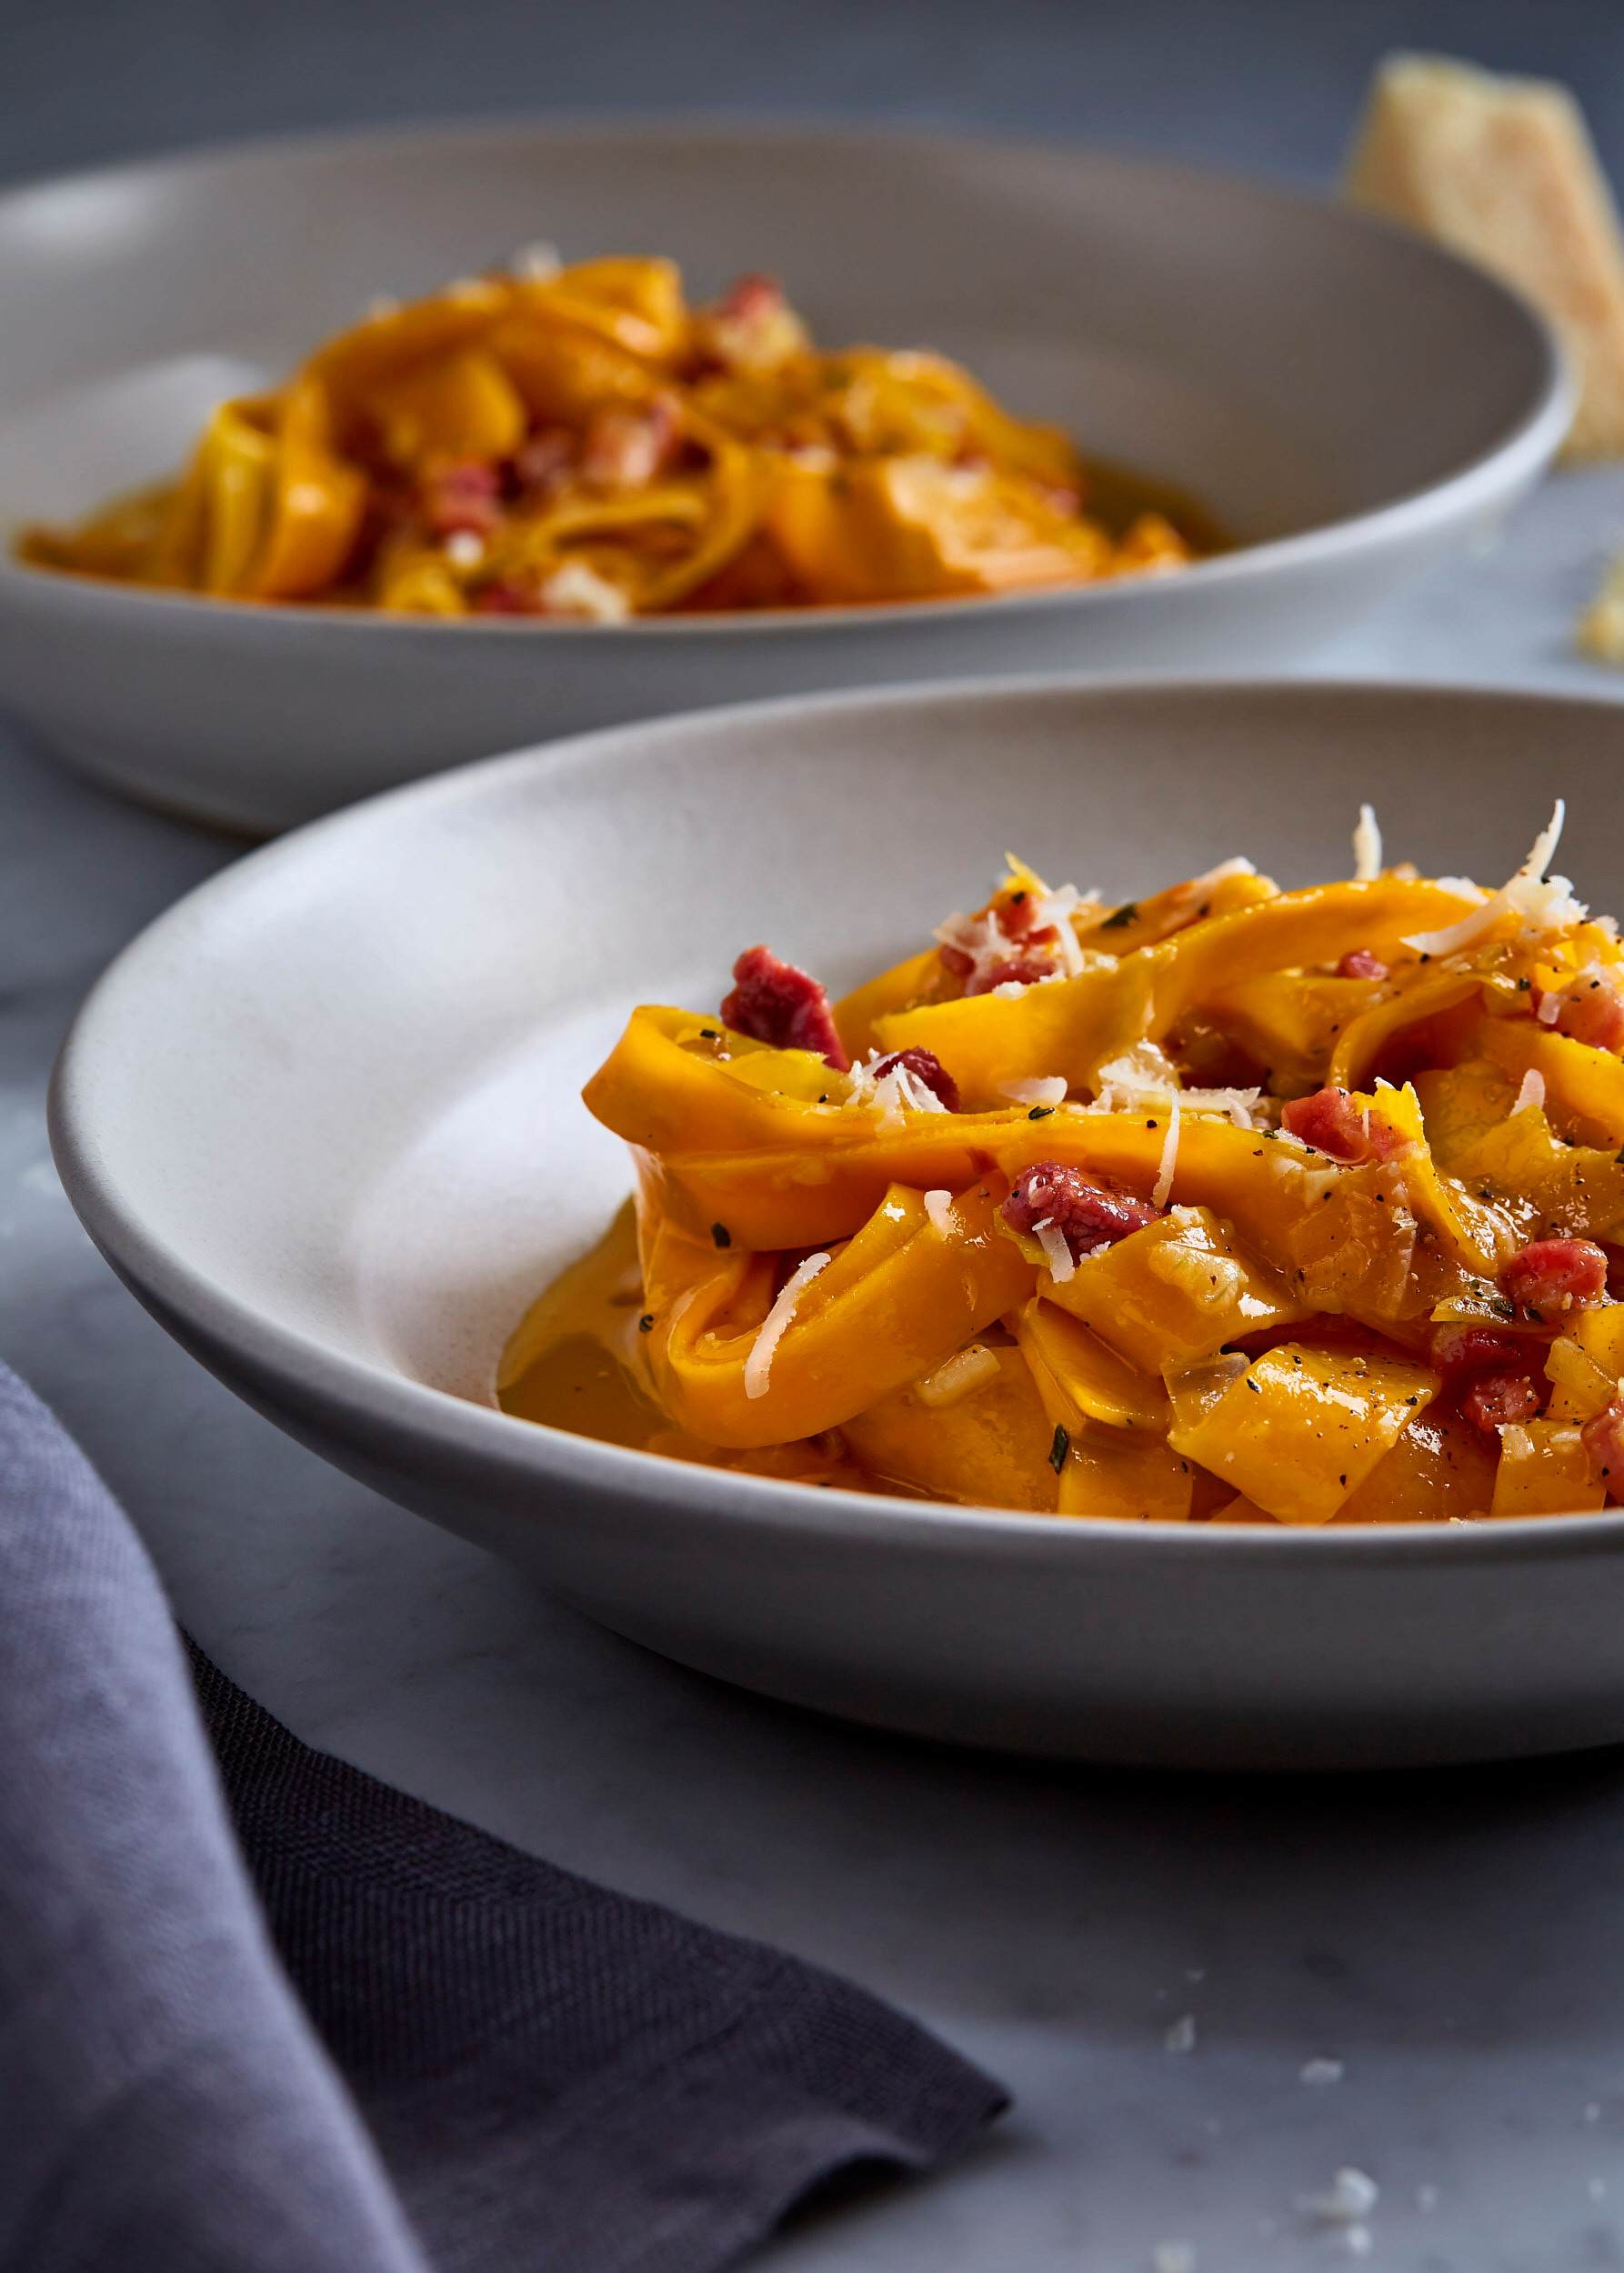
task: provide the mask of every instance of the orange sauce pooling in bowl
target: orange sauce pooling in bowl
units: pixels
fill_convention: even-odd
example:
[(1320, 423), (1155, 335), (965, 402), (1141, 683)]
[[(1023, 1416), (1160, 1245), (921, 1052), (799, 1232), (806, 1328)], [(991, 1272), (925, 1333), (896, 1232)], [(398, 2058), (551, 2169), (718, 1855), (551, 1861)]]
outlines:
[(875, 1477), (852, 1459), (838, 1435), (742, 1452), (713, 1446), (674, 1427), (650, 1393), (638, 1353), (638, 1321), (644, 1308), (634, 1207), (628, 1200), (598, 1244), (555, 1281), (531, 1307), (506, 1347), (498, 1374), (497, 1400), (501, 1409), (516, 1417), (601, 1441), (684, 1461), (792, 1481), (917, 1497), (907, 1487)]

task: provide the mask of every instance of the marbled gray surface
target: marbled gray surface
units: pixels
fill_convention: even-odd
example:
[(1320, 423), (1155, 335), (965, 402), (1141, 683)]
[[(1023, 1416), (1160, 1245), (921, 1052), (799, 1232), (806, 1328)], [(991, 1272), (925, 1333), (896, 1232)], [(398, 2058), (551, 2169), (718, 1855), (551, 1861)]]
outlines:
[[(1199, 2273), (1255, 2273), (1340, 2262), (1363, 2233), (1394, 2273), (1536, 2273), (1624, 2264), (1624, 1757), (1618, 1754), (1469, 1773), (1318, 1784), (1218, 1783), (1034, 1766), (886, 1739), (767, 1705), (652, 1659), (533, 1593), (500, 1566), (332, 1473), (232, 1400), (148, 1322), (91, 1249), (55, 1182), (42, 1118), (47, 1066), (74, 1003), (119, 942), (235, 848), (106, 798), (10, 739), (0, 762), (0, 1348), (64, 1414), (132, 1510), (186, 1623), (228, 1671), (307, 1738), (555, 1860), (841, 1968), (918, 2013), (1009, 2080), (1018, 2104), (999, 2134), (950, 2175), (825, 2212), (767, 2251), (782, 2272), (1135, 2273), (1162, 2244), (1192, 2244)], [(1411, 594), (1318, 667), (1543, 685), (1624, 698), (1624, 680), (1572, 656), (1567, 628), (1608, 542), (1624, 536), (1624, 471), (1558, 478), (1526, 507), (1494, 553)], [(1349, 2165), (1378, 2181), (1380, 2201), (1356, 2232), (1300, 2208)], [(1194, 2048), (1168, 2050), (1165, 2032), (1189, 2014)], [(1340, 2062), (1337, 2081), (1301, 2080), (1311, 2060)]]
[[(73, 1005), (122, 940), (235, 848), (108, 800), (0, 740), (0, 1347), (72, 1424), (141, 1525), (183, 1617), (226, 1667), (305, 1737), (558, 1861), (841, 1967), (915, 2010), (1007, 2078), (1018, 2104), (996, 2138), (951, 2174), (825, 2213), (765, 2253), (780, 2273), (1152, 2273), (1158, 2245), (1189, 2244), (1198, 2273), (1263, 2273), (1355, 2261), (1358, 2235), (1298, 2207), (1347, 2164), (1378, 2180), (1370, 2261), (1400, 2273), (1548, 2273), (1624, 2265), (1624, 1757), (1320, 1786), (1205, 1783), (977, 1759), (863, 1734), (760, 1703), (649, 1658), (527, 1591), (497, 1565), (329, 1472), (219, 1390), (144, 1317), (80, 1234), (51, 1171), (42, 1118), (45, 1073)], [(1615, 169), (1624, 163), (1624, 11), (1566, 0), (1327, 0), (1325, 4), (1064, 0), (698, 0), (675, 10), (636, 0), (63, 0), (0, 11), (0, 175), (264, 129), (456, 110), (667, 105), (875, 115), (1117, 140), (1317, 179), (1335, 165), (1371, 57), (1389, 44), (1434, 45), (1576, 79)], [(1609, 545), (1624, 542), (1624, 471), (1557, 480), (1527, 508), (1494, 554), (1403, 600), (1316, 667), (1553, 686), (1624, 699), (1624, 681), (1572, 656), (1567, 631)], [(1194, 2048), (1168, 2051), (1165, 2031), (1190, 2014)], [(1338, 2081), (1301, 2081), (1312, 2059), (1342, 2063)]]

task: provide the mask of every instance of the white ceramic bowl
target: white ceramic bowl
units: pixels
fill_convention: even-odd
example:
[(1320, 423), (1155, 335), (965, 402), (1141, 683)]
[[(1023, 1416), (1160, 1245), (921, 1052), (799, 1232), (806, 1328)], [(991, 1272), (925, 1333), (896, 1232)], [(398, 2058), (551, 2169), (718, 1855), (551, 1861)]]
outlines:
[(1561, 790), (1579, 889), (1601, 907), (1618, 902), (1624, 821), (1624, 713), (1603, 704), (1369, 687), (1036, 685), (775, 704), (631, 727), (485, 764), (389, 796), (249, 856), (161, 917), (104, 976), (72, 1030), (53, 1087), (52, 1134), (65, 1187), (95, 1241), (142, 1300), (203, 1363), (291, 1433), (394, 1497), (537, 1573), (606, 1624), (696, 1667), (828, 1711), (963, 1740), (1119, 1759), (1268, 1766), (1430, 1761), (1612, 1742), (1624, 1737), (1624, 1515), (1315, 1532), (1058, 1520), (857, 1497), (687, 1467), (518, 1422), (490, 1404), (497, 1354), (534, 1294), (599, 1234), (631, 1180), (623, 1148), (586, 1116), (576, 1093), (637, 999), (714, 1003), (739, 947), (765, 937), (840, 987), (909, 949), (950, 906), (974, 904), (1009, 841), (1052, 874), (1127, 896), (1243, 848), (1288, 883), (1346, 872), (1358, 801), (1375, 801), (1390, 848), (1430, 872), (1509, 873)]
[(963, 357), (1017, 408), (1064, 421), (1098, 454), (1136, 464), (1198, 492), (1246, 544), (1178, 577), (989, 601), (593, 626), (376, 618), (155, 596), (0, 566), (0, 696), (65, 757), (145, 796), (252, 830), (272, 830), (433, 769), (530, 739), (713, 703), (887, 681), (1058, 668), (1262, 669), (1302, 654), (1387, 596), (1404, 577), (1492, 525), (1548, 460), (1567, 422), (1566, 387), (1539, 322), (1491, 283), (1414, 239), (1297, 193), (1116, 155), (871, 133), (662, 125), (506, 125), (276, 144), (51, 183), (0, 199), (0, 526), (73, 516), (177, 464), (214, 400), (281, 371), (380, 292), (412, 295), (545, 235), (571, 256), (647, 248), (675, 254), (702, 295), (744, 268), (780, 271), (823, 339), (934, 345)]

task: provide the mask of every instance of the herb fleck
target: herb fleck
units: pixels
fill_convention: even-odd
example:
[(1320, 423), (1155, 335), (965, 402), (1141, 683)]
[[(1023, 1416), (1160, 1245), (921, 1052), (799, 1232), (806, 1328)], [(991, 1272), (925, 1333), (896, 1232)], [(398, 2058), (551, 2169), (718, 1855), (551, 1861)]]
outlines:
[(1052, 1106), (1038, 1106), (1030, 1109), (1028, 1116), (1029, 1121), (1035, 1122), (1052, 1116), (1056, 1108)]
[(1117, 908), (1108, 917), (1105, 918), (1100, 927), (1104, 929), (1125, 927), (1133, 922), (1139, 913), (1137, 903), (1128, 902)]
[(1253, 1392), (1261, 1395), (1262, 1391), (1259, 1384), (1249, 1373), (1246, 1377), (1246, 1386)]
[(1063, 1425), (1057, 1425), (1048, 1457), (1049, 1463), (1058, 1476), (1063, 1468), (1069, 1453), (1070, 1440), (1068, 1433)]
[(714, 1040), (721, 1038), (718, 1029), (702, 1028), (700, 1032), (700, 1038)]
[(638, 1331), (642, 1333), (647, 1333), (651, 1331), (655, 1323), (654, 1313), (641, 1315), (638, 1320)]
[(718, 1221), (711, 1226), (711, 1235), (715, 1245), (717, 1248), (726, 1249), (731, 1246), (731, 1236), (727, 1228)]

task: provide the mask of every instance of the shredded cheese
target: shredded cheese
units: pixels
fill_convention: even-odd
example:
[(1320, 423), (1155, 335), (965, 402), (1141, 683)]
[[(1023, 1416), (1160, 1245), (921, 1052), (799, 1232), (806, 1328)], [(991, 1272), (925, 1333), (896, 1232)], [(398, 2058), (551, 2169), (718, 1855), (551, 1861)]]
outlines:
[[(953, 947), (971, 958), (971, 970), (966, 974), (967, 986), (973, 987), (984, 982), (997, 966), (1008, 961), (1018, 950), (1018, 944), (1002, 930), (991, 911), (973, 917), (957, 911), (934, 930), (932, 936), (942, 945)], [(1006, 981), (1004, 985), (1022, 984)]]
[(1076, 1267), (1064, 1235), (1053, 1222), (1048, 1219), (1033, 1227), (1035, 1236), (1043, 1248), (1051, 1277), (1058, 1284), (1064, 1284), (1074, 1275)]
[(1531, 1107), (1542, 1108), (1545, 1101), (1545, 1083), (1543, 1076), (1537, 1069), (1529, 1068), (1525, 1074), (1511, 1109), (1511, 1117)]
[(569, 560), (552, 573), (540, 586), (540, 596), (549, 613), (602, 622), (624, 621), (631, 613), (631, 603), (627, 594), (583, 560)]
[(1023, 1079), (1002, 1085), (999, 1093), (1018, 1105), (1028, 1106), (1057, 1106), (1065, 1100), (1068, 1084), (1063, 1076)]
[(1225, 1088), (1204, 1088), (1184, 1089), (1178, 1092), (1178, 1102), (1182, 1111), (1198, 1115), (1225, 1115), (1238, 1128), (1248, 1132), (1256, 1126), (1254, 1117), (1261, 1102), (1261, 1091), (1255, 1087), (1248, 1089)]
[(1179, 1076), (1164, 1051), (1155, 1043), (1141, 1040), (1128, 1051), (1101, 1066), (1097, 1075), (1097, 1094), (1089, 1109), (1098, 1112), (1134, 1111), (1146, 1105), (1159, 1106), (1179, 1093)]
[(802, 1293), (832, 1259), (826, 1251), (808, 1257), (795, 1271), (773, 1304), (753, 1344), (744, 1369), (744, 1386), (747, 1397), (755, 1400), (767, 1394), (772, 1359), (778, 1344), (794, 1317)]
[(512, 255), (508, 265), (512, 275), (527, 282), (548, 283), (559, 275), (564, 265), (558, 248), (549, 241), (538, 240), (521, 246)]
[(951, 1236), (955, 1227), (951, 1193), (945, 1188), (927, 1190), (923, 1196), (923, 1203), (927, 1218), (933, 1229), (945, 1237)]
[[(1573, 897), (1568, 878), (1546, 875), (1560, 838), (1565, 818), (1565, 801), (1558, 797), (1549, 825), (1537, 838), (1525, 862), (1508, 883), (1455, 924), (1436, 931), (1407, 936), (1402, 944), (1428, 956), (1450, 956), (1470, 945), (1509, 912), (1522, 916), (1524, 932), (1537, 934), (1584, 921), (1588, 910)], [(1439, 879), (1474, 890), (1464, 879)]]
[(1354, 880), (1358, 882), (1374, 882), (1381, 876), (1383, 847), (1381, 833), (1372, 806), (1367, 803), (1360, 806), (1358, 822), (1353, 833), (1352, 842), (1355, 857)]
[[(1052, 955), (1058, 965), (1048, 977), (1076, 977), (1093, 966), (1092, 960), (1078, 944), (1074, 918), (1082, 909), (1098, 904), (1098, 892), (1080, 893), (1070, 884), (1051, 890), (1026, 863), (1007, 852), (1006, 886), (1018, 884), (1032, 896), (1031, 931), (1055, 930), (1055, 940), (1037, 943), (1037, 952)], [(975, 917), (957, 911), (931, 935), (939, 944), (951, 946), (970, 958), (972, 967), (966, 979), (971, 989), (986, 980), (998, 966), (1023, 953), (1028, 944), (1024, 936), (1010, 936), (999, 925), (995, 912), (988, 910)], [(1026, 982), (1008, 980), (989, 989), (1000, 998), (1010, 998), (1025, 990)]]
[(1174, 1096), (1169, 1122), (1161, 1154), (1158, 1176), (1152, 1193), (1152, 1202), (1158, 1209), (1166, 1207), (1170, 1196), (1178, 1155), (1180, 1128), (1180, 1106), (1178, 1098)]
[(1543, 995), (1536, 1015), (1539, 1023), (1548, 1026), (1553, 1026), (1560, 1015), (1562, 1005), (1562, 996), (1553, 991)]
[(851, 1106), (873, 1106), (882, 1109), (882, 1127), (889, 1133), (900, 1128), (902, 1111), (942, 1113), (947, 1109), (934, 1090), (906, 1066), (898, 1063), (882, 1074), (877, 1070), (886, 1054), (872, 1048), (867, 1059), (853, 1066), (847, 1075), (847, 1103)]
[(1248, 858), (1237, 856), (1225, 860), (1200, 876), (1189, 880), (1189, 889), (1196, 896), (1230, 876), (1257, 874), (1254, 864)]

